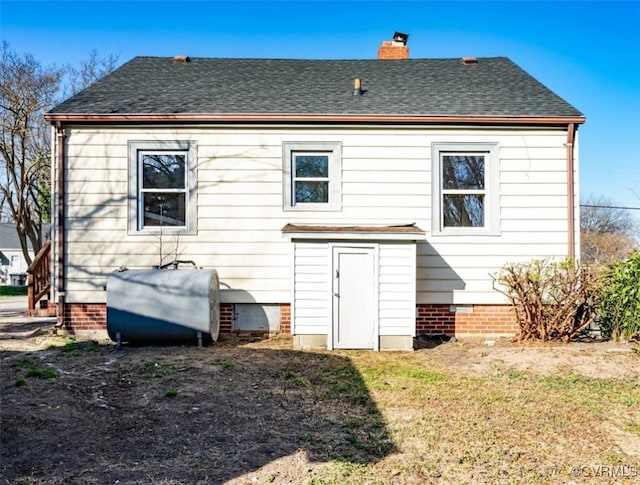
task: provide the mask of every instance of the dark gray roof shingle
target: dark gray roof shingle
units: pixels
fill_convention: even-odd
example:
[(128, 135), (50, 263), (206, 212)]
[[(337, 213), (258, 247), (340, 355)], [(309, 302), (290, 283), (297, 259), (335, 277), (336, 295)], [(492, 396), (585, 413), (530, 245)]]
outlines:
[[(21, 250), (20, 242), (15, 224), (9, 223), (0, 223), (0, 250)], [(31, 244), (29, 242), (28, 246), (31, 248)]]
[[(193, 58), (187, 63), (174, 63), (172, 58), (136, 57), (109, 75), (54, 108), (52, 114), (290, 114), (481, 116), (510, 117), (569, 117), (582, 116), (580, 112), (505, 57), (479, 58), (477, 64), (465, 65), (458, 59), (361, 60), (316, 60)], [(361, 78), (365, 95), (355, 97), (353, 93), (353, 78)]]
[[(0, 223), (0, 250), (21, 250), (21, 246), (15, 223)], [(43, 239), (45, 240), (50, 238), (50, 224), (42, 224), (42, 231)], [(31, 242), (27, 239), (28, 249), (32, 248)]]

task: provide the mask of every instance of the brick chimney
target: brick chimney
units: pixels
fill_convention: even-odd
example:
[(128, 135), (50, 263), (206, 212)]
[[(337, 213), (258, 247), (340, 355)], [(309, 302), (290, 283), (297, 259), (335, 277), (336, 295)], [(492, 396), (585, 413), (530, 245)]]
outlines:
[(381, 60), (390, 60), (409, 59), (409, 49), (406, 45), (408, 38), (408, 34), (396, 32), (394, 34), (393, 40), (389, 41), (384, 41), (378, 50), (378, 54), (377, 58)]

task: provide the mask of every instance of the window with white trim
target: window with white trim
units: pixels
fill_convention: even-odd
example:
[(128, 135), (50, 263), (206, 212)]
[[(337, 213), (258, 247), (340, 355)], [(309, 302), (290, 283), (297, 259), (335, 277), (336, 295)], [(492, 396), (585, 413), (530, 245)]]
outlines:
[(497, 234), (499, 230), (499, 210), (497, 146), (493, 144), (466, 144), (441, 143), (433, 145), (432, 161), (433, 185), (433, 207), (432, 222), (434, 234)]
[(161, 231), (194, 233), (196, 229), (195, 171), (196, 159), (196, 143), (189, 141), (130, 141), (129, 146), (129, 232), (157, 232)]
[(284, 210), (341, 210), (341, 144), (337, 142), (283, 142), (283, 176)]

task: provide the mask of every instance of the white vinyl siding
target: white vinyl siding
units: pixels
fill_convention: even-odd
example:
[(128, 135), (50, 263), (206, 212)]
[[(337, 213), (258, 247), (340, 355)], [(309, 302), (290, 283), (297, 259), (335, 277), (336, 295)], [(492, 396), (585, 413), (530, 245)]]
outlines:
[[(377, 310), (378, 331), (380, 336), (393, 335), (415, 336), (416, 280), (416, 246), (414, 242), (369, 242), (352, 243), (356, 247), (368, 247), (376, 249), (378, 274), (375, 278), (378, 306)], [(327, 334), (332, 321), (331, 274), (331, 255), (333, 247), (349, 246), (349, 243), (332, 242), (294, 241), (292, 315), (292, 333), (299, 335)], [(327, 233), (326, 237), (330, 240), (331, 234)]]
[(318, 243), (307, 242), (303, 243), (293, 243), (293, 289), (291, 299), (292, 303), (292, 334), (327, 334), (331, 323), (330, 276), (331, 261), (327, 243)]
[[(567, 218), (566, 131), (546, 129), (496, 129), (397, 127), (236, 127), (231, 128), (213, 127), (157, 128), (116, 127), (69, 128), (66, 165), (68, 284), (66, 301), (80, 303), (105, 302), (104, 286), (110, 272), (120, 267), (149, 268), (160, 263), (160, 241), (157, 234), (129, 233), (128, 143), (133, 140), (183, 140), (197, 145), (195, 180), (197, 184), (197, 233), (163, 236), (163, 254), (168, 259), (177, 247), (181, 259), (193, 260), (200, 266), (219, 270), (222, 302), (290, 303), (292, 294), (291, 243), (280, 231), (285, 224), (378, 225), (415, 224), (428, 232), (417, 244), (417, 303), (504, 303), (502, 296), (493, 290), (490, 274), (507, 262), (567, 254)], [(500, 235), (433, 235), (432, 230), (432, 145), (439, 143), (497, 145)], [(283, 207), (283, 142), (323, 142), (329, 140), (341, 141), (341, 211), (285, 211)]]
[(415, 336), (416, 279), (416, 243), (379, 244), (379, 256), (378, 301), (379, 307), (378, 311), (379, 331), (381, 336), (390, 335), (404, 335)]

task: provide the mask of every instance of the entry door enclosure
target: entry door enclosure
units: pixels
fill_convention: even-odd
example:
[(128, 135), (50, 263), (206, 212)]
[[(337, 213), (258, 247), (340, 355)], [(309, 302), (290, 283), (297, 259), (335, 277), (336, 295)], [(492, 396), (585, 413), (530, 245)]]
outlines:
[(333, 329), (333, 347), (341, 349), (374, 349), (375, 317), (377, 309), (377, 301), (375, 290), (375, 252), (373, 247), (356, 247), (341, 246), (333, 248), (333, 298)]

